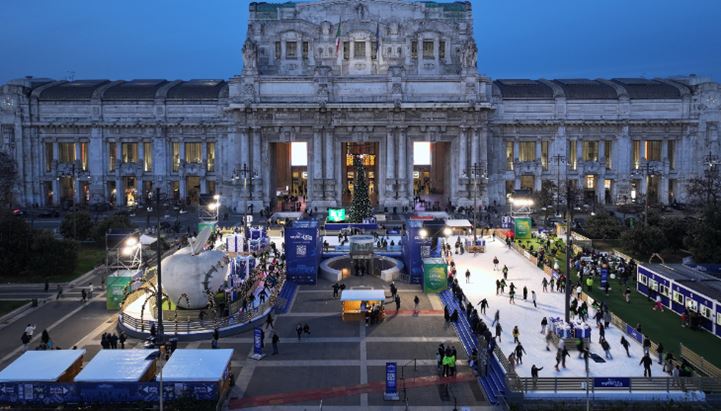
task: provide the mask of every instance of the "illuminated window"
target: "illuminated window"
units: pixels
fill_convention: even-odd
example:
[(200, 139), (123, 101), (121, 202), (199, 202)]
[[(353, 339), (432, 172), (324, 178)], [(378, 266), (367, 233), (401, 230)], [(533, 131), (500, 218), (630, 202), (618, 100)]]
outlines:
[(80, 143), (80, 164), (81, 170), (86, 171), (88, 170), (88, 143), (84, 142)]
[(51, 171), (54, 158), (54, 146), (53, 148), (54, 143), (50, 142), (46, 142), (48, 143), (45, 143), (45, 169), (47, 172)]
[(291, 142), (291, 166), (307, 166), (308, 162), (307, 147), (307, 142)]
[(514, 143), (511, 141), (506, 141), (506, 169), (509, 170), (513, 170), (514, 152)]
[(594, 189), (595, 187), (595, 176), (593, 175), (587, 175), (586, 178), (586, 188), (589, 189)]
[(173, 160), (172, 165), (172, 169), (175, 173), (179, 170), (180, 164), (180, 143), (174, 142), (172, 144), (172, 158)]
[(431, 41), (426, 40), (422, 42), (423, 48), (423, 59), (433, 59), (435, 58), (434, 53), (434, 43), (431, 39)]
[(210, 172), (214, 172), (215, 170), (215, 142), (208, 142), (207, 145), (206, 149), (207, 153), (207, 171)]
[(646, 160), (651, 161), (661, 161), (661, 154), (662, 140), (649, 140), (645, 142)]
[(202, 143), (185, 143), (185, 159), (186, 163), (200, 163), (202, 160)]
[(605, 166), (608, 170), (612, 169), (612, 153), (613, 141), (611, 140), (607, 140), (605, 141), (604, 150), (605, 162)]
[(366, 56), (366, 44), (365, 42), (355, 41), (354, 44), (354, 58), (365, 58)]
[(583, 141), (582, 146), (582, 157), (584, 161), (594, 161), (592, 162), (598, 161), (599, 151), (599, 145), (598, 141)]
[(541, 162), (543, 170), (548, 170), (549, 152), (549, 142), (547, 141), (542, 141), (541, 144)]
[(646, 281), (648, 280), (646, 275), (638, 273), (638, 281), (643, 285), (647, 285), (648, 282)]
[[(362, 156), (362, 164), (365, 166), (374, 166), (375, 164), (375, 155), (371, 155), (367, 154)], [(347, 154), (346, 157), (346, 165), (349, 166), (353, 166), (353, 157), (355, 157), (351, 154)]]
[(684, 303), (684, 295), (681, 293), (677, 291), (674, 291), (673, 294), (673, 301), (679, 304), (683, 305)]
[(525, 162), (526, 161), (536, 161), (535, 149), (536, 151), (536, 143), (533, 141), (523, 141), (519, 143), (519, 161)]
[(704, 317), (708, 319), (711, 319), (713, 314), (712, 313), (712, 309), (704, 305), (701, 305), (699, 311), (700, 314)]
[(431, 165), (431, 142), (414, 142), (413, 149), (413, 161), (414, 165)]
[(76, 159), (75, 147), (75, 143), (58, 143), (59, 153), (59, 163), (73, 163)]
[(640, 147), (641, 141), (639, 140), (633, 140), (632, 145), (632, 162), (633, 160), (632, 168), (634, 169), (638, 169), (640, 165)]
[(668, 140), (667, 145), (668, 143), (668, 156), (669, 166), (671, 170), (675, 169), (676, 164), (675, 163), (675, 140)]
[(123, 163), (134, 163), (138, 161), (138, 143), (121, 143), (121, 154)]
[(116, 167), (117, 159), (117, 147), (115, 142), (109, 142), (108, 145), (108, 167), (109, 171), (114, 171)]
[(153, 158), (152, 143), (146, 142), (144, 144), (143, 142), (144, 154), (144, 171), (149, 172), (147, 171), (152, 171), (153, 165)]
[(571, 167), (571, 169), (576, 170), (577, 164), (577, 142), (574, 140), (572, 140), (568, 142), (568, 152), (567, 150), (568, 156), (568, 163)]
[(521, 186), (521, 190), (525, 190), (532, 191), (534, 190), (535, 179), (535, 175), (522, 175), (520, 178)]
[(686, 301), (686, 306), (689, 310), (694, 311), (698, 311), (698, 305), (697, 301), (693, 300), (692, 298), (688, 298)]

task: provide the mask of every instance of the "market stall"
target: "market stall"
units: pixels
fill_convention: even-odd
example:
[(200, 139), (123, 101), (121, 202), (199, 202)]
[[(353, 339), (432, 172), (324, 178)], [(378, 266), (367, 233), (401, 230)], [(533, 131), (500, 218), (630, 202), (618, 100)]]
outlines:
[(342, 291), (340, 300), (342, 303), (342, 319), (353, 321), (365, 320), (366, 314), (371, 312), (376, 305), (376, 310), (382, 311), (383, 304), (385, 300), (385, 295), (383, 290), (373, 289), (351, 289)]
[(85, 350), (46, 350), (26, 352), (0, 372), (0, 404), (10, 405), (15, 409), (20, 405), (57, 405), (77, 401), (77, 390), (72, 381), (81, 369)]
[(154, 383), (150, 384), (141, 384), (154, 381), (156, 369), (155, 352), (150, 350), (100, 350), (96, 356), (91, 360), (74, 379), (79, 389), (81, 399), (86, 402), (111, 402), (116, 403), (135, 402), (143, 399), (142, 393), (146, 387), (154, 387)]
[(211, 400), (215, 401), (221, 398), (230, 387), (231, 375), (231, 359), (234, 349), (176, 349), (162, 370), (163, 383), (174, 387), (175, 396), (180, 397), (184, 393), (191, 395), (198, 400)]

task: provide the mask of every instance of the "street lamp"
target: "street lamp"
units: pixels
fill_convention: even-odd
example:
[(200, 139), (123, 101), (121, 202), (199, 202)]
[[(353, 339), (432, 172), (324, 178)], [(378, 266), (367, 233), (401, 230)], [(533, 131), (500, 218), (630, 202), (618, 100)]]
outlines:
[[(162, 288), (162, 274), (161, 269), (162, 251), (160, 234), (161, 236), (161, 191), (158, 186), (155, 193), (156, 225), (156, 232), (157, 236), (156, 241), (156, 262), (157, 284), (156, 297), (157, 319), (158, 325), (157, 327), (156, 346), (161, 346), (164, 342), (164, 335), (162, 305), (162, 297), (163, 293)], [(152, 199), (152, 191), (149, 194), (150, 199)]]
[(556, 216), (560, 216), (560, 196), (561, 198), (560, 187), (561, 165), (566, 163), (566, 157), (562, 155), (556, 155), (552, 157), (552, 160), (556, 162), (557, 170), (557, 174), (556, 197), (556, 208), (555, 212)]
[(646, 191), (644, 197), (644, 226), (648, 225), (647, 224), (647, 218), (649, 202), (649, 178), (657, 175), (661, 174), (659, 170), (653, 165), (648, 160), (638, 169), (632, 171), (631, 175), (635, 176), (639, 176), (645, 179), (646, 185)]
[(477, 202), (479, 191), (483, 190), (485, 186), (485, 181), (487, 178), (487, 172), (485, 162), (475, 163), (470, 166), (467, 173), (472, 186), (473, 200), (473, 244), (476, 245), (477, 239), (477, 213), (478, 209)]
[[(245, 162), (240, 169), (236, 168), (233, 172), (232, 178), (235, 183), (239, 183), (242, 178), (243, 184), (243, 188), (248, 190), (248, 198), (252, 199), (253, 179), (257, 178), (257, 174), (253, 170), (248, 167)], [(245, 219), (246, 225), (248, 222), (248, 210), (252, 210), (252, 205), (246, 205), (245, 210)], [(250, 186), (248, 183), (250, 180)]]

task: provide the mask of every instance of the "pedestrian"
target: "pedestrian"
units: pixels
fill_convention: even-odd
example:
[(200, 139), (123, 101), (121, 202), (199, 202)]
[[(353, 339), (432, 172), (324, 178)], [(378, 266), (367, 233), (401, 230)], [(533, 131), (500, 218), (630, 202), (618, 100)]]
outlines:
[(116, 349), (118, 348), (118, 344), (119, 338), (114, 332), (110, 337), (110, 341), (111, 347), (112, 349)]
[(442, 371), (442, 376), (445, 377), (450, 375), (450, 350), (445, 350), (443, 354), (442, 361), (443, 368)]
[(272, 355), (275, 355), (279, 353), (278, 351), (278, 347), (279, 337), (274, 331), (272, 338), (272, 346), (273, 350)]
[(650, 339), (648, 337), (644, 336), (643, 343), (643, 348), (644, 354), (649, 355), (650, 355), (651, 343)]
[(624, 336), (621, 336), (620, 344), (622, 345), (626, 352), (628, 357), (630, 358), (631, 357), (629, 351), (629, 343), (625, 338)]
[(47, 349), (50, 342), (50, 339), (48, 331), (45, 328), (42, 332), (41, 337), (41, 342), (43, 345), (45, 349)]
[(390, 286), (391, 296), (391, 297), (394, 301), (397, 294), (397, 288), (394, 283), (395, 282), (391, 282)]
[(498, 322), (499, 322), (500, 316), (500, 314), (499, 310), (497, 310), (494, 315), (494, 319), (492, 323), (492, 326)]
[[(414, 298), (414, 313), (417, 314), (419, 313), (419, 308), (418, 310), (419, 303), (420, 301), (418, 296), (416, 295)], [(470, 309), (468, 314), (470, 315)]]
[(549, 329), (546, 335), (546, 350), (549, 351), (550, 351), (549, 345), (553, 342), (553, 332), (549, 327)]
[(57, 289), (56, 298), (57, 300), (61, 299), (63, 292), (63, 288), (61, 284), (57, 284)]
[(501, 283), (499, 279), (497, 279), (496, 282), (496, 295), (500, 294), (499, 293), (499, 291), (501, 287)]
[(520, 364), (522, 364), (522, 358), (524, 353), (526, 353), (524, 348), (520, 342), (519, 341), (515, 348), (516, 356), (517, 359)]
[(266, 330), (269, 326), (272, 330), (274, 325), (273, 322), (274, 321), (270, 312), (266, 318), (265, 325)]
[(581, 298), (582, 290), (582, 286), (579, 284), (576, 288), (576, 298), (580, 300)]
[(601, 346), (605, 353), (605, 358), (608, 359), (613, 359), (613, 358), (610, 352), (610, 345), (606, 339), (605, 338), (601, 338), (600, 342)]
[(502, 328), (500, 322), (497, 322), (495, 328), (495, 338), (497, 338), (499, 342), (501, 342), (501, 338)]
[(401, 301), (400, 297), (401, 296), (397, 295), (395, 297), (395, 303), (397, 313), (399, 310), (400, 312)]
[(543, 317), (543, 318), (541, 321), (541, 334), (545, 334), (546, 329), (548, 322), (547, 317)]
[(544, 277), (542, 281), (542, 288), (543, 292), (548, 292), (547, 285), (548, 287), (548, 282), (547, 278)]
[(562, 366), (565, 370), (566, 366), (565, 364), (566, 358), (570, 358), (570, 354), (566, 346), (564, 345), (563, 344), (562, 351)]
[(303, 328), (303, 334), (311, 335), (310, 328), (308, 323), (304, 323)]
[(535, 388), (537, 383), (538, 375), (539, 371), (540, 371), (544, 368), (542, 367), (538, 368), (534, 363), (531, 368), (531, 372), (533, 384), (534, 389)]
[(486, 298), (484, 298), (477, 304), (481, 306), (481, 313), (484, 314), (486, 313), (486, 308), (488, 308), (488, 302)]
[(627, 304), (630, 303), (631, 293), (630, 288), (627, 287), (625, 291), (624, 292), (624, 299)]
[(508, 268), (505, 264), (502, 269), (503, 275), (504, 280), (507, 280), (508, 270)]
[(467, 269), (465, 273), (466, 283), (469, 284), (470, 282), (470, 278), (471, 274), (469, 269)]
[(513, 327), (512, 334), (512, 335), (514, 339), (514, 343), (519, 343), (519, 338), (520, 332), (517, 325)]
[(605, 308), (603, 318), (605, 328), (608, 329), (609, 326), (611, 321), (611, 314), (609, 310)]
[(120, 331), (119, 340), (121, 349), (124, 349), (125, 347), (125, 342), (127, 339), (127, 337), (123, 331)]
[(536, 307), (537, 309), (536, 295), (535, 290), (533, 290), (531, 291), (532, 297), (532, 301), (535, 309)]
[(450, 376), (455, 376), (456, 372), (456, 366), (457, 354), (455, 348), (451, 347), (451, 353), (449, 361), (449, 366)]
[(561, 362), (563, 358), (563, 353), (561, 348), (558, 348), (556, 355), (556, 360), (555, 369), (556, 371), (560, 371), (559, 369), (559, 365)]
[(648, 353), (645, 353), (640, 362), (639, 361), (639, 365), (643, 365), (644, 369), (644, 377), (652, 378), (651, 369), (651, 365), (653, 362)]
[(93, 295), (94, 290), (94, 286), (92, 282), (90, 282), (88, 288), (88, 299), (91, 300)]
[(299, 341), (301, 340), (301, 336), (303, 331), (303, 327), (301, 323), (299, 323), (301, 322), (297, 323), (296, 330), (298, 342)]
[(524, 301), (527, 300), (528, 292), (528, 290), (526, 286), (524, 286), (522, 291), (523, 293), (523, 299)]
[(590, 351), (588, 347), (586, 347), (583, 352), (583, 356), (585, 367), (585, 371), (588, 376), (590, 370), (589, 368), (590, 352)]
[(496, 271), (498, 270), (498, 266), (499, 262), (498, 258), (494, 256), (493, 262), (494, 266), (494, 271)]
[(450, 313), (447, 306), (444, 306), (444, 319), (447, 324), (450, 320)]
[(443, 359), (445, 352), (445, 348), (443, 343), (440, 343), (438, 347), (436, 354), (437, 368), (438, 372), (442, 372), (443, 364)]
[(339, 294), (340, 284), (339, 286), (338, 282), (335, 282), (332, 287), (333, 289), (333, 298), (338, 298)]
[(663, 360), (664, 347), (662, 343), (660, 341), (659, 343), (656, 350), (658, 355), (658, 364), (662, 364), (663, 363), (662, 359)]
[(509, 292), (509, 304), (515, 304), (515, 292), (512, 288)]
[(87, 298), (87, 293), (85, 288), (82, 288), (81, 291), (81, 302), (86, 302)]

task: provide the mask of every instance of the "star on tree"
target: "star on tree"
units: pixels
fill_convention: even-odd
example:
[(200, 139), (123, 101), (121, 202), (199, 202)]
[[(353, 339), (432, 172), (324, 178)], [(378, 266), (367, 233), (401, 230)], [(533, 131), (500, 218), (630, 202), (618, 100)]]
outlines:
[(349, 218), (350, 222), (357, 223), (361, 223), (366, 218), (372, 217), (373, 212), (369, 197), (368, 186), (364, 167), (361, 156), (357, 155), (353, 157), (353, 161), (355, 172), (353, 195)]

